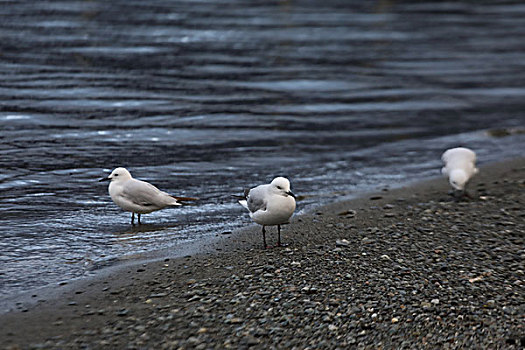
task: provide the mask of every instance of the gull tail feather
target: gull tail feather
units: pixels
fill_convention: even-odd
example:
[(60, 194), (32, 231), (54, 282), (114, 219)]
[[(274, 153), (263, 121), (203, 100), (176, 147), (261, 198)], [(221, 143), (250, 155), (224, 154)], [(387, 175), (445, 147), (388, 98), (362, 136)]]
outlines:
[(174, 198), (178, 201), (195, 201), (199, 200), (199, 198), (189, 197), (185, 197), (171, 196)]
[(187, 203), (187, 202), (200, 200), (198, 198), (188, 197), (170, 196), (175, 200), (175, 204), (171, 204), (175, 206), (188, 205), (194, 205), (194, 203)]
[(245, 208), (248, 210), (249, 210), (247, 202), (248, 201), (244, 199), (242, 200), (237, 201)]

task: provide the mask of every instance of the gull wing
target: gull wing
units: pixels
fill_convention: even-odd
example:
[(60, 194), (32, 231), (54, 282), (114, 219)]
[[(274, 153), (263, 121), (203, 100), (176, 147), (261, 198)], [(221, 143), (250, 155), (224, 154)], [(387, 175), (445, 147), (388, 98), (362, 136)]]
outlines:
[(176, 200), (172, 197), (166, 193), (161, 191), (153, 185), (149, 183), (134, 179), (127, 181), (123, 189), (122, 196), (135, 204), (143, 206), (157, 206), (176, 205)]
[(247, 198), (247, 202), (248, 208), (250, 212), (254, 213), (259, 210), (266, 210), (267, 205), (266, 194), (266, 188), (262, 187), (265, 185), (251, 189), (248, 193)]
[(467, 148), (461, 147), (450, 149), (443, 153), (442, 157), (442, 161), (446, 164), (450, 162), (469, 162), (475, 165), (476, 161), (476, 153), (471, 150)]

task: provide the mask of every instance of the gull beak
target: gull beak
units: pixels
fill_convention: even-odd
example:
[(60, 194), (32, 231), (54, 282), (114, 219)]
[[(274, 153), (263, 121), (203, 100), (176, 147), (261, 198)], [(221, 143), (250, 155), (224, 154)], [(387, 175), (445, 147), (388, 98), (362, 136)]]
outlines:
[(99, 180), (97, 181), (99, 182), (103, 182), (112, 180), (108, 177), (104, 177), (106, 178), (103, 178)]
[(292, 196), (295, 200), (296, 197), (293, 192), (289, 191), (285, 193), (290, 196)]

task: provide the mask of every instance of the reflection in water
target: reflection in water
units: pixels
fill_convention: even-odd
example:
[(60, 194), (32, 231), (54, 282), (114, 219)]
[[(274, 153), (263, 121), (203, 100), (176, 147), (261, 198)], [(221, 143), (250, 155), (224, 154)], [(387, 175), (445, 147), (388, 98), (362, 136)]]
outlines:
[[(41, 1), (35, 2), (7, 2), (0, 7), (2, 46), (0, 61), (0, 169), (0, 294), (5, 295), (63, 280), (159, 249), (172, 254), (183, 250), (181, 242), (203, 241), (251, 223), (231, 195), (280, 175), (292, 179), (294, 192), (304, 196), (298, 211), (357, 192), (375, 189), (437, 174), (443, 149), (463, 145), (477, 150), (481, 163), (522, 154), (525, 134), (513, 131), (523, 127), (525, 43), (522, 39), (525, 8), (518, 0), (497, 4), (468, 2), (392, 1), (371, 2), (330, 0), (297, 4), (292, 2), (184, 1), (106, 1)], [(128, 215), (115, 206), (107, 194), (107, 186), (96, 181), (117, 166), (127, 167), (139, 178), (177, 195), (201, 197), (198, 204), (145, 215), (145, 225), (131, 227)]]
[(141, 224), (123, 226), (122, 229), (119, 229), (113, 232), (114, 235), (121, 239), (121, 241), (128, 240), (133, 240), (134, 237), (141, 237), (141, 235), (136, 235), (143, 233), (151, 233), (160, 234), (166, 230), (171, 229), (170, 231), (174, 231), (175, 227), (179, 229), (179, 231), (183, 229), (183, 225), (179, 223), (169, 223), (155, 224), (143, 223)]

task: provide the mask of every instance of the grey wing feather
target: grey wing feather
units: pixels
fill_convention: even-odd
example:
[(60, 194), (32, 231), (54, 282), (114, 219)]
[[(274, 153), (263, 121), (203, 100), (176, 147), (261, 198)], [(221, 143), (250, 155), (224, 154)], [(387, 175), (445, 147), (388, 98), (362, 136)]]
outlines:
[(154, 186), (148, 183), (138, 180), (134, 181), (129, 181), (124, 188), (122, 195), (132, 202), (139, 205), (146, 206), (158, 205), (162, 205), (165, 203), (160, 203), (162, 198), (158, 195), (164, 193), (158, 189)]
[(261, 199), (255, 199), (251, 197), (249, 197), (247, 201), (249, 210), (253, 213), (259, 210), (266, 210), (266, 201), (265, 201)]
[(248, 209), (253, 213), (259, 210), (266, 210), (267, 202), (264, 198), (264, 194), (263, 191), (264, 191), (261, 187), (257, 187), (248, 191), (247, 199)]

